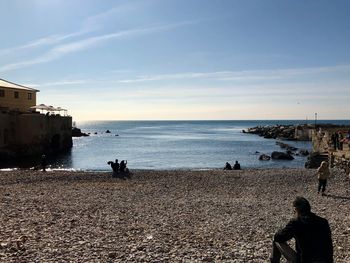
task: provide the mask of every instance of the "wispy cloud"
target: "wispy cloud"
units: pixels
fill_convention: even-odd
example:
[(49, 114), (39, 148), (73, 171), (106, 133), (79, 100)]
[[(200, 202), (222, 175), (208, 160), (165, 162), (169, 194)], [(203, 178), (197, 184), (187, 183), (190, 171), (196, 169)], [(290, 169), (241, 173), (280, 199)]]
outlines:
[(94, 31), (98, 30), (105, 21), (105, 20), (115, 16), (119, 14), (139, 8), (142, 6), (139, 2), (138, 4), (132, 3), (127, 3), (127, 4), (116, 6), (112, 8), (97, 14), (90, 16), (83, 20), (81, 25), (81, 29), (77, 30), (77, 31), (65, 34), (56, 34), (45, 36), (40, 38), (21, 45), (5, 49), (0, 49), (0, 56), (11, 54), (15, 53), (19, 51), (26, 51), (28, 50), (57, 44), (72, 38), (81, 36)]
[(91, 48), (103, 43), (111, 40), (127, 38), (140, 36), (173, 29), (183, 26), (196, 23), (192, 21), (186, 21), (177, 23), (153, 26), (142, 28), (126, 30), (108, 34), (87, 38), (77, 41), (66, 44), (60, 45), (53, 48), (49, 51), (39, 57), (29, 60), (15, 63), (11, 63), (0, 67), (0, 72), (8, 71), (18, 69), (37, 64), (45, 63), (50, 61), (55, 60), (67, 54), (76, 52)]
[(101, 24), (105, 24), (108, 20), (113, 19), (120, 19), (123, 17), (127, 17), (127, 19), (130, 19), (130, 12), (140, 9), (143, 9), (145, 6), (149, 1), (138, 2), (134, 2), (128, 1), (127, 3), (121, 4), (113, 7), (100, 13), (91, 16), (84, 20), (82, 24), (83, 28), (94, 28)]
[(181, 73), (167, 74), (147, 75), (143, 75), (132, 78), (127, 79), (119, 80), (120, 83), (129, 83), (146, 82), (155, 81), (187, 79), (209, 79), (221, 81), (237, 81), (260, 80), (266, 80), (281, 79), (293, 77), (297, 76), (317, 74), (337, 72), (341, 71), (346, 72), (350, 72), (350, 65), (338, 65), (340, 66), (325, 67), (305, 68), (287, 69), (265, 70), (256, 70), (234, 71), (227, 71), (205, 72), (191, 72)]
[(68, 39), (75, 37), (80, 36), (92, 31), (93, 30), (88, 30), (84, 29), (73, 33), (57, 35), (52, 35), (37, 39), (26, 44), (19, 46), (0, 50), (0, 55), (4, 55), (12, 53), (15, 53), (19, 51), (23, 51), (27, 50), (56, 44)]
[[(0, 56), (15, 54), (16, 52), (27, 51), (34, 49), (41, 48), (46, 46), (50, 46), (61, 43), (69, 39), (77, 37), (99, 30), (106, 21), (112, 18), (119, 17), (123, 14), (123, 15), (130, 14), (130, 10), (131, 11), (142, 8), (143, 4), (139, 2), (128, 3), (116, 6), (112, 8), (97, 14), (88, 17), (82, 21), (81, 28), (77, 31), (65, 34), (55, 34), (42, 37), (31, 41), (22, 45), (17, 46), (3, 49), (0, 49)], [(40, 61), (47, 61), (45, 60), (37, 59), (33, 59), (33, 63), (24, 63), (24, 65), (28, 65), (35, 64)]]
[[(206, 80), (221, 81), (221, 83), (230, 83), (230, 81), (240, 81), (239, 84), (251, 87), (256, 87), (256, 85), (251, 86), (244, 82), (255, 80), (281, 80), (304, 76), (309, 76), (317, 74), (321, 75), (335, 73), (350, 73), (350, 65), (337, 65), (337, 66), (305, 68), (277, 69), (273, 70), (256, 70), (234, 71), (195, 72), (188, 72), (168, 74), (141, 75), (126, 79), (115, 77), (116, 75), (120, 75), (125, 73), (129, 74), (133, 71), (125, 70), (110, 71), (109, 73), (113, 72), (114, 78), (94, 78), (66, 79), (63, 80), (40, 83), (27, 84), (27, 86), (36, 87), (63, 86), (75, 85), (79, 84), (100, 85), (111, 87), (121, 84), (146, 83), (151, 82), (173, 80)], [(258, 87), (272, 87), (276, 84), (269, 83), (267, 84), (259, 83)], [(278, 83), (278, 87), (284, 87), (284, 83)], [(171, 83), (167, 83), (167, 87), (173, 88), (172, 87)], [(315, 83), (315, 88), (319, 87), (319, 83)], [(217, 82), (216, 87), (221, 86)], [(202, 84), (199, 88), (205, 88)]]

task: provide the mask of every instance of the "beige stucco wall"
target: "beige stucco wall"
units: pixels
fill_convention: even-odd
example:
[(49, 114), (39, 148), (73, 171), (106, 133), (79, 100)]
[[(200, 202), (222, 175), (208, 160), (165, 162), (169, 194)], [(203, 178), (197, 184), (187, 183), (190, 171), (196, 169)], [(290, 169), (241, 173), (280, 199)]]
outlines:
[(6, 153), (10, 155), (21, 156), (31, 155), (54, 152), (69, 148), (72, 146), (72, 138), (71, 134), (72, 126), (72, 118), (68, 116), (67, 117), (61, 116), (47, 116), (43, 114), (34, 113), (22, 114), (8, 114), (0, 113), (0, 153)]
[(312, 128), (310, 126), (306, 125), (300, 125), (295, 127), (295, 139), (300, 140), (311, 140), (312, 138)]
[[(0, 109), (3, 108), (8, 108), (9, 110), (13, 110), (17, 111), (26, 112), (30, 111), (30, 107), (35, 106), (36, 104), (36, 92), (34, 91), (29, 90), (13, 89), (4, 87), (0, 87), (0, 90), (4, 90), (5, 95), (4, 97), (0, 97)], [(16, 91), (17, 92), (19, 93), (19, 97), (17, 98), (16, 99), (14, 95)], [(32, 94), (32, 98), (28, 100), (28, 94)]]

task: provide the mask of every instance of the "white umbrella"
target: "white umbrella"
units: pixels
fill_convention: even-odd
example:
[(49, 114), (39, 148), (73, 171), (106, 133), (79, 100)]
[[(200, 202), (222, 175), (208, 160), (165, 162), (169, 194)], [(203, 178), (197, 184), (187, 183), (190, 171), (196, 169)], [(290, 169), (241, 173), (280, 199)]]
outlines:
[(43, 111), (44, 110), (48, 110), (49, 107), (48, 106), (44, 104), (39, 104), (41, 105), (38, 105), (30, 107), (32, 109), (37, 109)]
[(52, 106), (48, 106), (48, 109), (46, 110), (53, 111), (58, 111), (58, 109)]
[(67, 110), (60, 107), (57, 107), (57, 109), (60, 113), (60, 111), (64, 111), (65, 114), (67, 112)]

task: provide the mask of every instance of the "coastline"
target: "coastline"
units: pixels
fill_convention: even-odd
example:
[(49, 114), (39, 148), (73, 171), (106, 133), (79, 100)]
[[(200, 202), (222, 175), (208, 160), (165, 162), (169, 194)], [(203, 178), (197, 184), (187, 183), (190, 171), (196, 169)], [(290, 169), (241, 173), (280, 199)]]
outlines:
[(111, 179), (111, 172), (86, 172), (56, 171), (43, 173), (39, 171), (23, 170), (0, 172), (0, 188), (1, 208), (0, 219), (3, 223), (0, 227), (2, 243), (24, 236), (28, 237), (23, 250), (10, 246), (0, 248), (0, 262), (35, 261), (52, 262), (56, 261), (149, 262), (181, 262), (185, 261), (228, 262), (266, 262), (270, 253), (272, 237), (278, 228), (286, 224), (293, 214), (291, 204), (296, 195), (302, 195), (310, 200), (313, 212), (328, 219), (332, 230), (335, 255), (335, 262), (349, 262), (350, 240), (350, 216), (348, 210), (350, 205), (349, 186), (345, 175), (335, 170), (329, 182), (329, 195), (323, 197), (316, 194), (317, 181), (314, 170), (298, 169), (272, 169), (250, 169), (238, 171), (225, 171), (217, 169), (201, 171), (177, 170), (134, 170), (131, 180)]

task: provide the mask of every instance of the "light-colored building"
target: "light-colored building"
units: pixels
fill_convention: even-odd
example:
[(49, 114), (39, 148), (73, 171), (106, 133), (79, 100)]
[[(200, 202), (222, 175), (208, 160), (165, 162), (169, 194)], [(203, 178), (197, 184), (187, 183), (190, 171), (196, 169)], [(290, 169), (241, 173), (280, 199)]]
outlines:
[(17, 84), (1, 79), (0, 80), (0, 111), (7, 111), (28, 112), (33, 111), (29, 108), (36, 105), (36, 93), (40, 91), (38, 90)]
[(20, 85), (1, 79), (0, 80), (0, 166), (8, 160), (16, 159), (20, 157), (34, 156), (44, 154), (51, 154), (72, 148), (72, 117), (51, 113), (55, 110), (48, 110), (49, 114), (42, 114), (30, 108), (36, 105), (36, 94), (38, 90)]

